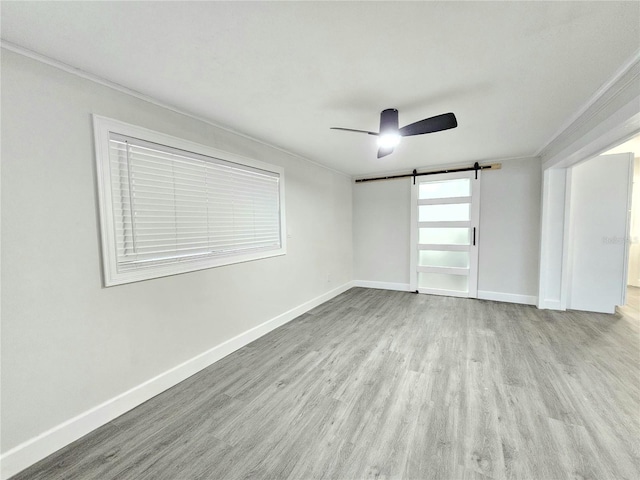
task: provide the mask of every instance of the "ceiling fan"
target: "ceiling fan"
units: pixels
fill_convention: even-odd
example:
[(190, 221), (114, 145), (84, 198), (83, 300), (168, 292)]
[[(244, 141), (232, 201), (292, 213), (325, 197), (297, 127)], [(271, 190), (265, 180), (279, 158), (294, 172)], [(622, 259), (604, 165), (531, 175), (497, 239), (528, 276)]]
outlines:
[(393, 108), (383, 110), (380, 115), (380, 132), (375, 132), (337, 127), (331, 127), (331, 129), (363, 133), (378, 136), (378, 148), (377, 158), (383, 157), (392, 153), (395, 147), (399, 144), (401, 137), (425, 134), (451, 129), (457, 127), (457, 121), (454, 113), (446, 113), (421, 120), (399, 128), (398, 117), (398, 110)]

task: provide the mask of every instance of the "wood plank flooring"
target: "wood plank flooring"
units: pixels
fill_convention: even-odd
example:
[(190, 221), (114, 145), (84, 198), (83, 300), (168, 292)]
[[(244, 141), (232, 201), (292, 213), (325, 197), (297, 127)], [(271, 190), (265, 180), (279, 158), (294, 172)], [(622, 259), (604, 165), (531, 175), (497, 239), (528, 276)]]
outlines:
[(181, 479), (631, 479), (640, 479), (640, 330), (637, 320), (621, 315), (542, 311), (529, 306), (378, 290), (353, 288), (231, 355), (14, 477), (18, 479)]
[(640, 322), (640, 287), (628, 286), (627, 285), (626, 305), (617, 307), (618, 311), (622, 314), (630, 317), (634, 320)]

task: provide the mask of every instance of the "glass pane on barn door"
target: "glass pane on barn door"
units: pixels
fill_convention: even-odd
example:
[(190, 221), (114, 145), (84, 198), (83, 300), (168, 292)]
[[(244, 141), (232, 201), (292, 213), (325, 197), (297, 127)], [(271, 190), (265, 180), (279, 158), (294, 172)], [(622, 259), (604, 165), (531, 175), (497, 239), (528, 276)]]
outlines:
[(443, 290), (457, 292), (468, 292), (468, 277), (465, 275), (460, 275), (439, 273), (419, 272), (418, 275), (418, 288), (433, 290)]
[(461, 221), (470, 221), (470, 203), (462, 203), (460, 204), (444, 204), (422, 205), (419, 206), (418, 219), (421, 222)]
[(436, 227), (432, 228), (419, 228), (419, 244), (456, 245), (470, 245), (470, 229), (465, 227), (457, 227), (449, 228)]
[(471, 186), (469, 178), (462, 178), (460, 179), (438, 181), (428, 181), (419, 183), (418, 199), (434, 199), (471, 196)]
[(418, 266), (435, 267), (469, 268), (469, 251), (450, 251), (428, 250), (420, 250), (418, 256)]

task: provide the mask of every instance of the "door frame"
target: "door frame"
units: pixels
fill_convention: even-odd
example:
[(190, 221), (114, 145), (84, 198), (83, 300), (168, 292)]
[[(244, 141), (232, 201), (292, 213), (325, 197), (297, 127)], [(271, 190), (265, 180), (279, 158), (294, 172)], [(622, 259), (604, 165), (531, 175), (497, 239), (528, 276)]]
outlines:
[[(422, 182), (466, 178), (470, 179), (471, 192), (470, 229), (475, 228), (475, 243), (469, 243), (469, 261), (468, 292), (443, 291), (442, 295), (469, 298), (478, 298), (478, 278), (479, 248), (481, 235), (479, 227), (480, 219), (480, 200), (481, 170), (474, 171), (456, 172), (430, 175)], [(419, 230), (418, 213), (418, 191), (421, 177), (417, 177), (416, 181), (411, 186), (410, 241), (410, 291), (419, 293), (418, 282), (418, 234)], [(424, 293), (440, 294), (434, 291)]]
[[(539, 290), (537, 307), (541, 309), (566, 310), (569, 304), (570, 288), (570, 273), (572, 266), (572, 261), (570, 231), (570, 203), (571, 167), (600, 155), (640, 133), (637, 126), (640, 122), (640, 112), (633, 128), (625, 131), (624, 135), (612, 137), (612, 132), (601, 135), (591, 141), (589, 146), (588, 153), (575, 157), (569, 161), (562, 162), (560, 166), (543, 167), (539, 276)], [(620, 133), (620, 129), (616, 129), (616, 133)]]
[(567, 306), (566, 268), (569, 261), (567, 254), (568, 239), (564, 233), (566, 223), (565, 206), (567, 168), (590, 158), (597, 156), (622, 143), (640, 132), (640, 89), (636, 80), (640, 66), (640, 51), (636, 51), (602, 86), (583, 106), (550, 140), (534, 154), (540, 158), (543, 177), (540, 239), (538, 308), (565, 310)]

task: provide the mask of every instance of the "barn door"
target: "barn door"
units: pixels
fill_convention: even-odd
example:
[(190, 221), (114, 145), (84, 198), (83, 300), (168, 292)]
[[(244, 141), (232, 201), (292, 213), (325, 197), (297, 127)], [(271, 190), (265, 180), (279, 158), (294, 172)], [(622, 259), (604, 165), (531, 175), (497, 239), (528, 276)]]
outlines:
[(478, 248), (480, 239), (479, 218), (480, 171), (465, 172), (431, 175), (415, 177), (415, 183), (412, 187), (411, 271), (410, 273), (411, 289), (420, 293), (477, 298), (477, 284)]

